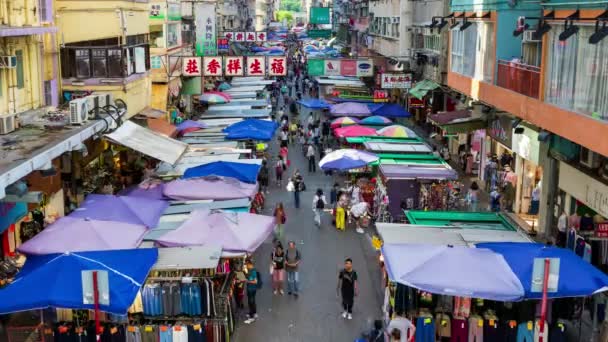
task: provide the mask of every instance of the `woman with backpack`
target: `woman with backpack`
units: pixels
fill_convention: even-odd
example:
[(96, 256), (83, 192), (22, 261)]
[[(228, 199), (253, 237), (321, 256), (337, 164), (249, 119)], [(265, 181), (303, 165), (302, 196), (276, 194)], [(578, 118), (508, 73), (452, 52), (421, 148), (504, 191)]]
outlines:
[(282, 239), (284, 229), (283, 225), (285, 224), (286, 220), (286, 215), (282, 202), (278, 202), (276, 206), (273, 214), (275, 218), (276, 225), (277, 227), (275, 236), (278, 240)]
[(317, 189), (316, 193), (313, 199), (313, 203), (312, 206), (314, 214), (314, 220), (315, 226), (316, 224), (319, 229), (321, 226), (321, 214), (324, 209), (326, 204), (326, 200), (322, 190), (321, 188)]

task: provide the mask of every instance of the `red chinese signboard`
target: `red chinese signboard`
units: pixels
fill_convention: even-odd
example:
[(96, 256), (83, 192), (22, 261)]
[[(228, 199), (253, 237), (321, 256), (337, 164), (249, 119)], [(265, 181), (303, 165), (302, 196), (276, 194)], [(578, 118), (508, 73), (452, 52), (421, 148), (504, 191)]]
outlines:
[(597, 224), (596, 232), (595, 233), (596, 237), (601, 238), (608, 238), (608, 222), (603, 222)]
[(225, 64), (225, 75), (228, 76), (243, 76), (244, 69), (243, 62), (243, 57), (234, 57), (230, 56), (232, 57), (226, 57)]
[(266, 74), (265, 65), (265, 57), (247, 57), (247, 75), (250, 76), (263, 76)]
[(229, 40), (233, 40), (235, 37), (234, 38), (234, 33), (232, 32), (225, 32), (224, 35), (225, 38)]
[(238, 42), (244, 42), (245, 40), (245, 32), (234, 32), (234, 40)]
[(256, 32), (256, 41), (261, 42), (265, 41), (267, 40), (267, 36), (266, 32), (262, 31), (258, 32)]
[(287, 71), (286, 62), (287, 62), (286, 57), (268, 57), (269, 75), (270, 76), (285, 76), (287, 75)]
[(356, 60), (342, 60), (340, 66), (340, 74), (343, 76), (356, 76), (357, 72), (357, 64)]
[(245, 42), (255, 42), (256, 40), (256, 32), (246, 32)]
[(182, 75), (185, 76), (201, 76), (202, 74), (201, 58), (199, 57), (184, 57), (182, 65)]
[(216, 57), (204, 57), (203, 60), (203, 65), (204, 67), (203, 72), (205, 76), (221, 76), (222, 74), (222, 58), (218, 56), (214, 56)]

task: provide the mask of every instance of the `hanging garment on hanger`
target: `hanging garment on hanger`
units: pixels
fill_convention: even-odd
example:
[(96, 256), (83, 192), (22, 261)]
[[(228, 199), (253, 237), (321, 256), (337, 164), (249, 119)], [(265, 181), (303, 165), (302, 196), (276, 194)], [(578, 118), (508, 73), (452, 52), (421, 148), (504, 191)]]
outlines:
[(416, 323), (415, 342), (435, 342), (435, 320), (431, 317), (418, 317)]
[(544, 323), (543, 332), (544, 333), (540, 334), (540, 320), (536, 320), (535, 322), (534, 329), (534, 340), (535, 342), (539, 342), (540, 340), (541, 335), (542, 337), (543, 342), (549, 342), (549, 332), (550, 328), (547, 322)]
[(471, 342), (483, 342), (483, 332), (484, 322), (483, 318), (480, 317), (476, 315), (469, 317), (469, 322), (468, 341)]
[(488, 342), (499, 341), (501, 336), (503, 336), (502, 329), (502, 325), (500, 325), (498, 320), (494, 319), (485, 319), (483, 327), (483, 341)]
[(127, 327), (126, 338), (125, 342), (143, 342), (142, 339), (141, 333), (139, 327), (135, 326), (129, 326)]
[(140, 331), (142, 339), (142, 342), (157, 342), (158, 336), (159, 334), (158, 327), (153, 325), (146, 325), (141, 327)]
[(467, 321), (463, 319), (454, 318), (451, 322), (451, 342), (468, 342), (468, 331), (469, 325)]
[(510, 321), (504, 321), (502, 324), (502, 331), (504, 338), (504, 342), (517, 342), (518, 330), (518, 328), (517, 321), (513, 320), (508, 320)]
[(442, 313), (438, 313), (436, 316), (436, 335), (437, 337), (446, 338), (450, 338), (451, 336), (451, 321), (450, 317), (446, 314)]
[(460, 297), (456, 296), (455, 298), (454, 296), (454, 316), (457, 317), (468, 318), (470, 314), (471, 302), (471, 298), (469, 297)]
[(172, 329), (172, 342), (188, 342), (188, 331), (186, 326), (179, 325), (175, 325)]
[(188, 342), (206, 342), (206, 338), (204, 329), (204, 325), (200, 324), (196, 324), (194, 325), (190, 325), (187, 327), (188, 331)]
[(519, 324), (518, 327), (517, 338), (517, 342), (533, 342), (534, 340), (534, 322), (532, 321), (527, 321), (529, 322), (524, 322)]

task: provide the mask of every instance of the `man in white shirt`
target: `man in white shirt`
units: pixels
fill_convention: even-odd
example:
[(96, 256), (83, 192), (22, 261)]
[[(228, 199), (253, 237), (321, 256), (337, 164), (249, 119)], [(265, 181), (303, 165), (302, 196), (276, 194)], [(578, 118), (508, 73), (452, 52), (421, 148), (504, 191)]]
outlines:
[(307, 156), (309, 162), (308, 169), (309, 172), (316, 172), (316, 165), (315, 154), (315, 150), (312, 144), (309, 144), (308, 149), (307, 147), (306, 158)]
[(414, 341), (414, 338), (416, 329), (412, 322), (406, 318), (402, 316), (397, 316), (392, 319), (388, 326), (386, 330), (390, 337), (390, 333), (395, 329), (399, 330), (401, 332), (400, 337), (400, 342)]

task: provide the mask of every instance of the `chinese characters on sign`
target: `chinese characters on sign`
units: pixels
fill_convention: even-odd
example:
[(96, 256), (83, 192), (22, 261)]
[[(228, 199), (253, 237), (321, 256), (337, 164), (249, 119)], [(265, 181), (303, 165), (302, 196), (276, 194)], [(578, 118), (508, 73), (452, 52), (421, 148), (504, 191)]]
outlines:
[(182, 72), (183, 76), (202, 76), (201, 61), (200, 57), (184, 57), (183, 63), (182, 66)]
[(247, 75), (250, 76), (255, 76), (266, 75), (265, 61), (265, 57), (247, 57)]
[(596, 233), (596, 237), (601, 238), (608, 238), (608, 222), (597, 223)]
[(411, 89), (411, 78), (412, 80), (411, 74), (381, 74), (381, 88), (386, 89), (391, 89), (395, 88), (404, 89)]
[(232, 41), (241, 42), (262, 42), (267, 41), (267, 33), (264, 31), (259, 31), (255, 32), (251, 31), (249, 32), (224, 32), (222, 36)]
[(219, 55), (214, 57), (205, 57), (203, 58), (204, 70), (203, 72), (205, 76), (221, 76), (222, 74), (222, 59)]
[(215, 11), (215, 4), (205, 3), (195, 3), (195, 10), (196, 40), (197, 38), (196, 47), (196, 52), (197, 56), (210, 56), (217, 55), (217, 46), (215, 29), (216, 25), (215, 18), (216, 18)]
[(287, 75), (286, 64), (286, 57), (268, 57), (269, 71), (268, 75), (271, 76), (285, 76)]
[(217, 38), (217, 46), (218, 52), (228, 52), (229, 50), (229, 39), (227, 38)]
[(226, 57), (226, 62), (225, 75), (228, 76), (243, 76), (243, 57)]

